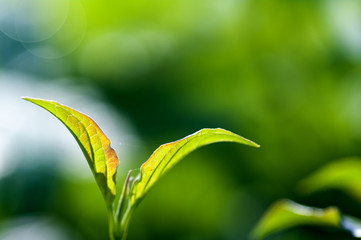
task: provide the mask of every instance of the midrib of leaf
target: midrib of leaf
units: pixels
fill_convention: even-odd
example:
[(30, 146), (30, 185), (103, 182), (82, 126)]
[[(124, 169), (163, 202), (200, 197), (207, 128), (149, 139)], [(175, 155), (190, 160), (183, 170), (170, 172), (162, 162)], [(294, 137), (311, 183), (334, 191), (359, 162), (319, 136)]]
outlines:
[[(106, 177), (106, 185), (113, 195), (117, 194), (116, 193), (116, 189), (115, 182), (112, 178), (115, 176), (117, 165), (117, 157), (115, 151), (110, 147), (111, 142), (110, 141), (95, 122), (95, 121), (88, 117), (75, 111), (75, 115), (78, 119), (80, 123), (86, 122), (89, 124), (84, 128), (89, 131), (93, 131), (93, 135), (89, 136), (91, 145), (95, 168), (97, 172), (103, 173)], [(93, 136), (97, 138), (96, 141), (92, 140)], [(108, 170), (111, 169), (111, 171)]]
[[(97, 173), (103, 173), (106, 177), (107, 175), (106, 158), (104, 158), (105, 154), (103, 142), (100, 137), (98, 129), (94, 126), (95, 122), (88, 120), (90, 119), (79, 119), (80, 115), (79, 117), (75, 116), (78, 120), (85, 128), (87, 130), (86, 133), (88, 133), (89, 129), (89, 128), (93, 127), (94, 134), (90, 136), (88, 134), (90, 141), (90, 145), (92, 150), (93, 162)], [(94, 145), (93, 142), (100, 143), (101, 146), (98, 146), (97, 149), (94, 149)], [(102, 151), (103, 155), (102, 153), (101, 159), (97, 159), (98, 151)], [(87, 126), (85, 126), (82, 122), (86, 120), (87, 120), (89, 121)], [(97, 137), (97, 141), (92, 140), (93, 137)], [(108, 181), (106, 179), (107, 183), (108, 185)]]
[[(80, 139), (83, 135), (85, 133), (87, 137), (89, 143), (91, 142), (89, 134), (87, 132), (85, 127), (77, 117), (73, 114), (65, 109), (60, 109), (65, 112), (66, 112), (68, 116), (67, 117), (66, 121), (65, 121), (59, 117), (58, 110), (59, 107), (55, 105), (49, 105), (49, 107), (53, 107), (55, 109), (55, 113), (52, 112), (48, 109), (40, 105), (43, 108), (51, 113), (62, 122), (66, 127), (72, 134), (85, 154), (84, 154), (86, 157), (90, 165), (93, 161), (94, 163), (94, 158), (92, 146), (91, 144), (87, 144), (90, 149), (91, 150), (85, 149), (85, 148), (84, 144), (80, 141)], [(70, 116), (74, 117), (75, 118), (80, 122), (76, 123), (79, 125), (84, 129), (80, 136), (77, 136), (77, 135), (72, 128), (70, 128), (67, 124)]]
[[(165, 153), (163, 158), (159, 161), (157, 165), (154, 169), (151, 175), (148, 179), (144, 186), (143, 191), (142, 189), (142, 194), (144, 194), (144, 193), (148, 187), (149, 184), (152, 179), (153, 175), (155, 174), (157, 170), (161, 165), (162, 164), (164, 159), (168, 156), (169, 156), (169, 153)], [(167, 167), (171, 162), (174, 157), (189, 141), (186, 141), (182, 146), (178, 148), (175, 152), (166, 163), (165, 163), (163, 168), (162, 169), (159, 173), (160, 176), (163, 173)], [(170, 143), (160, 146), (160, 147), (176, 143), (178, 141)], [(175, 148), (176, 148), (176, 146), (172, 147)], [(181, 141), (180, 139), (179, 141)], [(164, 151), (163, 152), (164, 154)]]
[[(92, 135), (89, 135), (89, 130), (92, 126), (92, 122), (88, 120), (87, 123), (88, 123), (87, 127), (84, 123), (85, 119), (80, 119), (81, 116), (78, 116), (73, 113), (68, 111), (64, 106), (61, 108), (58, 106), (54, 105), (55, 111), (55, 115), (58, 119), (64, 123), (66, 127), (70, 130), (81, 147), (83, 146), (83, 142), (79, 141), (84, 134), (86, 134), (88, 138), (89, 141), (85, 143), (89, 143), (90, 151), (86, 153), (90, 157), (91, 163), (89, 163), (94, 165), (94, 168), (91, 168), (94, 174), (99, 173), (104, 174), (104, 176), (107, 176), (107, 169), (105, 166), (105, 161), (96, 161), (96, 153), (101, 150), (103, 150), (103, 145), (101, 140), (97, 129), (95, 128), (92, 130), (96, 132)], [(77, 120), (77, 123), (78, 127), (79, 125), (84, 129), (85, 129), (79, 136), (69, 127), (68, 126), (69, 117), (73, 117)], [(59, 117), (58, 109), (65, 112), (68, 116), (65, 122)], [(95, 141), (91, 139), (96, 136), (99, 143), (100, 142), (101, 146), (96, 150), (94, 150), (94, 145), (91, 143)], [(106, 177), (105, 181), (106, 187), (108, 184), (108, 180)], [(100, 168), (99, 164), (103, 165)], [(97, 180), (98, 182), (98, 178), (96, 178)], [(98, 184), (102, 184), (101, 182)], [(103, 152), (105, 155), (104, 151)]]
[[(169, 153), (171, 150), (172, 149), (176, 148), (176, 150), (174, 154), (172, 154), (168, 161), (165, 162), (164, 166), (160, 172), (157, 174), (162, 175), (163, 173), (167, 168), (167, 167), (172, 161), (177, 154), (179, 152), (188, 144), (189, 144), (193, 141), (197, 140), (196, 138), (190, 139), (184, 138), (170, 143), (165, 144), (160, 146), (156, 151), (159, 149), (168, 145), (172, 145), (177, 143), (178, 142), (185, 141), (184, 144), (183, 144), (177, 148), (178, 147), (175, 145), (173, 146), (168, 153), (165, 153), (163, 158), (159, 161), (157, 165), (154, 169), (151, 175), (148, 179), (144, 187), (142, 193), (146, 192), (147, 189), (150, 181), (151, 181), (153, 176), (156, 172), (159, 166), (160, 167), (163, 162), (164, 159), (172, 153)], [(198, 148), (198, 144), (196, 145), (194, 145), (193, 149), (194, 149)], [(197, 137), (200, 137), (205, 134), (201, 134)], [(179, 158), (182, 158), (184, 156), (179, 156)], [(196, 135), (197, 133), (193, 134)], [(164, 149), (163, 152), (164, 153)]]
[[(91, 161), (94, 165), (96, 174), (97, 173), (102, 173), (106, 175), (107, 170), (105, 166), (105, 160), (101, 161), (96, 161), (96, 153), (101, 150), (103, 151), (103, 155), (105, 155), (105, 153), (103, 149), (102, 148), (104, 147), (100, 137), (97, 129), (94, 127), (93, 131), (95, 131), (94, 135), (89, 135), (88, 133), (88, 129), (92, 126), (92, 122), (88, 120), (89, 121), (87, 126), (83, 123), (84, 119), (80, 119), (81, 115), (76, 115), (68, 111), (64, 108), (65, 107), (61, 108), (60, 107), (55, 105), (54, 107), (56, 112), (55, 113), (57, 118), (64, 123), (67, 128), (69, 129), (76, 139), (77, 141), (85, 134), (87, 135), (89, 142), (90, 151), (86, 153), (90, 156)], [(79, 136), (67, 125), (69, 120), (69, 117), (73, 117), (77, 119), (78, 120), (77, 124), (83, 126), (81, 127), (85, 129), (86, 130), (79, 135)], [(58, 116), (58, 109), (60, 109), (68, 114), (66, 121), (64, 121), (60, 118)], [(100, 141), (101, 146), (96, 150), (94, 150), (93, 144), (91, 143), (95, 141), (91, 139), (96, 136), (99, 143)], [(83, 144), (80, 140), (80, 145), (83, 146)], [(102, 164), (102, 167), (99, 167), (99, 164)]]

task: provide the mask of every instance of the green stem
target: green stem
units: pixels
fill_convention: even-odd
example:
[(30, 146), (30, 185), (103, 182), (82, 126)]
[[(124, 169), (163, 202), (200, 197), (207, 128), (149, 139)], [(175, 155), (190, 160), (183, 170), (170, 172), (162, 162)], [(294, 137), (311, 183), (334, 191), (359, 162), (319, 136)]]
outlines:
[(110, 240), (117, 240), (114, 235), (115, 235), (114, 233), (115, 227), (116, 225), (114, 220), (113, 211), (109, 211), (108, 214), (108, 218), (109, 230), (109, 234)]
[(125, 240), (127, 236), (130, 220), (133, 213), (134, 209), (129, 206), (126, 210), (121, 216), (117, 216), (114, 211), (109, 212), (109, 217), (108, 215), (109, 223), (109, 231), (110, 239), (113, 240)]
[(118, 205), (114, 206), (114, 205), (108, 210), (109, 222), (109, 234), (111, 240), (125, 240), (127, 236), (130, 219), (133, 213), (135, 206), (131, 202), (129, 198), (132, 171), (129, 172), (124, 184), (122, 193), (119, 199)]

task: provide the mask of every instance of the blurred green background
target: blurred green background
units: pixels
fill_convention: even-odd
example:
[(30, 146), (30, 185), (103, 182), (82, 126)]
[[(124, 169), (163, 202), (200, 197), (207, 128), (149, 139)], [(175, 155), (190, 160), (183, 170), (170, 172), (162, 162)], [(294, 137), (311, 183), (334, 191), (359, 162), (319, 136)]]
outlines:
[[(5, 240), (22, 239), (88, 240), (107, 239), (107, 217), (104, 203), (78, 146), (73, 138), (59, 122), (43, 110), (19, 99), (24, 95), (56, 100), (88, 114), (102, 127), (120, 156), (119, 177), (121, 181), (128, 169), (137, 169), (160, 144), (178, 139), (206, 127), (223, 127), (261, 144), (260, 150), (234, 144), (218, 144), (202, 148), (187, 157), (159, 182), (137, 209), (130, 227), (129, 239), (220, 240), (246, 239), (253, 226), (272, 202), (280, 198), (290, 198), (301, 203), (321, 207), (337, 205), (342, 211), (361, 218), (361, 203), (340, 191), (330, 191), (304, 196), (297, 191), (297, 183), (321, 166), (338, 158), (361, 155), (361, 2), (356, 0), (332, 1), (285, 0), (261, 1), (241, 0), (156, 1), (82, 0), (0, 0), (0, 238)], [(352, 239), (348, 234), (330, 229), (304, 227), (289, 230), (271, 239)]]

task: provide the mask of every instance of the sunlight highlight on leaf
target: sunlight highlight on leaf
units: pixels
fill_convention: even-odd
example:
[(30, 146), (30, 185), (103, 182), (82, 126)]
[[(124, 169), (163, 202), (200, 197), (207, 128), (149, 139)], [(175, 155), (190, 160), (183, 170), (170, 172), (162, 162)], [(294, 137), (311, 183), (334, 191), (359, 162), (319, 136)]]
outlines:
[(330, 163), (324, 166), (300, 182), (299, 186), (298, 184), (299, 191), (305, 194), (310, 194), (319, 191), (331, 189), (339, 189), (344, 191), (349, 194), (356, 199), (361, 202), (361, 159), (356, 157), (352, 158), (347, 158), (338, 160)]
[[(260, 221), (253, 230), (251, 235), (253, 239), (264, 239), (269, 236), (273, 234), (289, 228), (298, 226), (303, 225), (313, 225), (326, 226), (340, 228), (344, 222), (341, 221), (342, 217), (337, 207), (330, 207), (325, 209), (313, 208), (298, 204), (289, 200), (280, 200), (271, 206), (269, 210), (265, 214)], [(347, 224), (350, 228), (343, 228), (350, 231), (357, 230), (351, 224)]]
[(134, 186), (131, 193), (131, 199), (132, 203), (136, 203), (142, 199), (149, 190), (158, 180), (162, 176), (172, 167), (188, 154), (196, 149), (209, 144), (219, 142), (234, 142), (256, 147), (260, 147), (255, 143), (229, 131), (219, 128), (215, 129), (203, 129), (195, 133), (177, 141), (161, 145), (141, 167), (139, 176), (135, 179)]
[(94, 121), (88, 116), (68, 107), (53, 101), (23, 97), (23, 99), (31, 102), (42, 107), (47, 110), (59, 119), (69, 130), (75, 138), (83, 152), (102, 192), (105, 197), (116, 196), (116, 173), (119, 162), (116, 152), (110, 146), (110, 141)]
[(342, 228), (350, 232), (351, 232), (352, 235), (357, 238), (361, 238), (361, 220), (350, 216), (343, 216), (342, 219), (342, 223), (341, 221)]

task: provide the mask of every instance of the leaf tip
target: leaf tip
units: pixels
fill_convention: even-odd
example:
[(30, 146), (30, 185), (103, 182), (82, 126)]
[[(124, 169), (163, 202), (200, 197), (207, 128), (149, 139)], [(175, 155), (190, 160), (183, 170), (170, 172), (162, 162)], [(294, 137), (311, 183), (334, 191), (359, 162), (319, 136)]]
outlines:
[(21, 96), (21, 99), (26, 100), (28, 101), (30, 98), (26, 96)]
[(203, 131), (214, 130), (222, 132), (225, 132), (232, 135), (237, 137), (237, 138), (242, 140), (240, 141), (235, 141), (241, 143), (242, 143), (249, 146), (259, 148), (260, 146), (260, 145), (246, 138), (235, 133), (228, 130), (226, 130), (222, 128), (206, 128), (199, 131), (199, 132)]
[(31, 102), (34, 102), (36, 100), (40, 100), (40, 99), (28, 97), (26, 96), (25, 96), (20, 97), (24, 100)]

